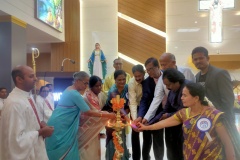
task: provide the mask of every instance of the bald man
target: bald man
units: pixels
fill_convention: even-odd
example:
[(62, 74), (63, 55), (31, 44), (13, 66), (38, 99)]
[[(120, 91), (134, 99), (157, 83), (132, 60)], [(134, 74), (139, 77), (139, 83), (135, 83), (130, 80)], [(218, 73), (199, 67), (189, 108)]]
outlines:
[(193, 82), (197, 82), (196, 81), (195, 77), (190, 68), (177, 66), (176, 63), (176, 59), (174, 54), (170, 53), (164, 53), (160, 56), (159, 60), (160, 66), (162, 70), (165, 70), (169, 68), (173, 68), (176, 69), (182, 73), (186, 77), (184, 78)]
[[(155, 121), (153, 121), (157, 111), (161, 108), (158, 107), (162, 106), (164, 109), (169, 91), (163, 82), (162, 77), (159, 78), (161, 79), (157, 81), (156, 86), (154, 92), (154, 96), (149, 108), (142, 121), (142, 123), (155, 123)], [(171, 68), (175, 69), (179, 71), (184, 74), (185, 79), (195, 82), (195, 77), (191, 70), (189, 68), (185, 67), (177, 67), (176, 64), (176, 60), (175, 56), (171, 53), (163, 53), (160, 57), (159, 61), (161, 69), (163, 70), (163, 74), (164, 72), (164, 70)], [(166, 137), (165, 137), (167, 145), (167, 156), (169, 160), (175, 160), (173, 156), (172, 158), (171, 155), (173, 152), (171, 147), (168, 147), (172, 145), (171, 144), (168, 136), (167, 140)], [(168, 114), (164, 114), (163, 117), (167, 115)], [(177, 158), (181, 159), (180, 157)]]
[(27, 66), (16, 66), (12, 71), (12, 78), (16, 87), (12, 91), (9, 95), (4, 104), (1, 121), (0, 128), (1, 132), (0, 137), (0, 159), (3, 160), (48, 160), (45, 145), (43, 139), (44, 137), (48, 137), (52, 135), (54, 129), (40, 122), (35, 103), (33, 99), (32, 95), (30, 91), (33, 89), (37, 79), (34, 73), (33, 69)]
[[(157, 82), (156, 87), (154, 93), (154, 97), (152, 102), (147, 112), (144, 117), (143, 121), (141, 122), (145, 123), (148, 123), (154, 116), (160, 104), (162, 103), (163, 108), (164, 107), (167, 97), (169, 91), (167, 89), (162, 80), (161, 80)], [(173, 68), (176, 69), (182, 73), (186, 77), (184, 78), (190, 81), (195, 82), (196, 82), (195, 77), (191, 70), (189, 68), (185, 67), (180, 67), (176, 66), (176, 60), (175, 56), (171, 53), (163, 53), (160, 57), (159, 61), (160, 65), (160, 66), (163, 71), (169, 68)]]

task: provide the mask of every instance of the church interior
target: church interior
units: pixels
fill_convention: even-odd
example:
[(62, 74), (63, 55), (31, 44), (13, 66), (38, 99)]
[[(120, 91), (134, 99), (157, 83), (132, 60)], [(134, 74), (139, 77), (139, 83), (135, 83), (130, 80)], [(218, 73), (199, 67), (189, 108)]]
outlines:
[[(195, 75), (200, 71), (193, 65), (191, 52), (194, 48), (200, 46), (207, 48), (209, 55), (209, 61), (211, 65), (227, 70), (231, 78), (235, 99), (234, 106), (236, 109), (235, 118), (235, 123), (238, 128), (240, 133), (240, 23), (240, 0), (219, 0), (215, 7), (212, 3), (216, 1), (208, 0), (93, 0), (51, 0), (47, 1), (41, 0), (0, 0), (0, 87), (5, 87), (10, 93), (14, 86), (10, 73), (15, 66), (20, 65), (27, 65), (35, 68), (37, 79), (37, 92), (43, 86), (49, 83), (54, 85), (54, 99), (56, 104), (60, 97), (61, 93), (68, 86), (72, 84), (73, 78), (72, 76), (74, 72), (84, 71), (90, 74), (88, 62), (96, 43), (99, 43), (106, 57), (106, 76), (110, 75), (114, 71), (113, 62), (118, 57), (122, 60), (123, 66), (123, 70), (128, 73), (133, 77), (132, 68), (135, 65), (140, 64), (144, 66), (145, 61), (151, 57), (158, 59), (162, 54), (167, 52), (175, 55), (177, 66), (189, 67)], [(101, 140), (101, 146), (104, 148), (105, 142)], [(104, 155), (105, 149), (102, 150), (102, 159), (104, 159)], [(51, 2), (56, 5), (53, 10)], [(129, 135), (127, 139), (132, 139)]]

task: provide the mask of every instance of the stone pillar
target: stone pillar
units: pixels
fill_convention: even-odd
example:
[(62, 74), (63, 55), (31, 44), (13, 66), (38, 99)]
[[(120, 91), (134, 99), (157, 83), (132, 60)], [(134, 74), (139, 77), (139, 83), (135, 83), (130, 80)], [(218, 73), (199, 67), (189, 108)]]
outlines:
[(0, 87), (6, 87), (8, 90), (9, 93), (13, 88), (14, 86), (13, 80), (12, 82), (11, 72), (14, 67), (18, 65), (25, 65), (26, 63), (26, 26), (27, 24), (13, 16), (7, 15), (9, 16), (0, 16)]

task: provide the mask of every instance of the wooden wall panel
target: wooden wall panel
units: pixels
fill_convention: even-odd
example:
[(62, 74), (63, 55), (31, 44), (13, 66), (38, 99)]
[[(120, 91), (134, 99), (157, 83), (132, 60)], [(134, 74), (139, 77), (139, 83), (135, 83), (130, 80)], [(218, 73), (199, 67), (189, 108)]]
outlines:
[(123, 60), (122, 59), (123, 65), (123, 70), (131, 75), (131, 78), (133, 76), (132, 71), (132, 69), (133, 65), (127, 61)]
[[(43, 72), (50, 71), (51, 67), (51, 54), (49, 53), (40, 53), (40, 56), (39, 57), (35, 59), (36, 65), (36, 71), (39, 72)], [(27, 55), (27, 65), (33, 67), (32, 60), (32, 55), (33, 54), (29, 53)]]
[(165, 24), (166, 24), (165, 17), (166, 14), (164, 13), (166, 12), (165, 7), (165, 0), (119, 0), (118, 5), (118, 11), (128, 16), (138, 20), (153, 27), (165, 32), (166, 29)]
[(238, 69), (240, 69), (240, 54), (219, 54), (215, 55), (209, 55), (210, 60), (210, 64), (211, 64), (217, 67), (229, 70)]
[[(141, 62), (145, 62), (145, 60), (151, 56), (154, 57), (159, 57), (161, 53), (165, 51), (166, 47), (165, 40), (165, 38), (139, 27), (136, 26), (119, 18), (119, 30), (118, 34), (119, 40), (119, 52), (120, 52), (136, 60)], [(124, 21), (126, 22), (121, 22)]]
[(80, 55), (79, 57), (80, 49), (80, 5), (79, 0), (66, 0), (64, 1), (65, 31), (65, 42), (61, 43), (57, 43), (51, 44), (51, 71), (60, 71), (61, 65), (64, 58), (69, 58), (75, 60), (76, 64), (73, 64), (69, 61), (68, 60), (64, 62), (64, 71), (70, 71), (72, 72), (79, 71), (80, 67)]
[[(151, 57), (159, 58), (161, 54), (166, 51), (166, 39), (154, 33), (142, 28), (135, 25), (121, 18), (118, 18), (118, 48), (119, 52), (144, 64), (147, 59)], [(165, 14), (165, 0), (148, 0), (150, 1), (142, 0), (122, 0), (117, 2), (119, 7), (118, 11), (142, 22), (153, 27), (162, 31), (166, 31)], [(124, 64), (123, 69), (127, 72), (131, 74), (132, 64), (126, 61), (123, 61)]]

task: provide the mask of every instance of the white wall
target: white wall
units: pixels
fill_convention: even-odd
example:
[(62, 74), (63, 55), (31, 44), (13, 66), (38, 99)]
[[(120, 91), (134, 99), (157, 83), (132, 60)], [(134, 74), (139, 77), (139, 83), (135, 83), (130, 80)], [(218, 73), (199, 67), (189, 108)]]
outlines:
[(82, 66), (80, 66), (80, 70), (88, 71), (87, 61), (90, 57), (92, 52), (95, 47), (95, 43), (100, 43), (102, 49), (106, 57), (107, 61), (107, 74), (111, 74), (114, 70), (113, 65), (113, 60), (117, 58), (118, 54), (118, 26), (117, 9), (118, 0), (80, 0), (81, 21), (80, 23), (81, 33), (80, 31), (81, 41), (81, 62)]
[[(210, 43), (208, 38), (209, 30), (208, 32), (209, 18), (209, 11), (198, 11), (198, 0), (166, 0), (166, 18), (167, 44), (167, 51), (172, 53), (176, 55), (177, 63), (179, 65), (185, 66), (189, 66), (189, 62), (191, 62), (191, 53), (192, 49), (198, 46), (202, 46), (207, 48), (210, 54), (216, 54), (219, 50), (219, 54), (240, 54), (240, 47), (239, 43), (240, 39), (240, 0), (235, 0), (235, 9), (223, 9), (223, 43)], [(231, 70), (230, 73), (233, 79), (237, 78), (236, 79), (240, 80), (240, 69), (236, 70)], [(189, 29), (191, 28), (199, 28), (199, 32), (177, 32), (178, 29)], [(195, 69), (194, 72), (198, 72)]]
[[(64, 30), (62, 33), (54, 29), (40, 21), (35, 18), (35, 0), (0, 0), (0, 10), (10, 15), (14, 16), (28, 24), (27, 29), (27, 33), (31, 34), (33, 35), (27, 35), (28, 41), (32, 43), (36, 42), (46, 42), (44, 43), (51, 42), (60, 42), (64, 41), (65, 37), (64, 36)], [(45, 37), (47, 36), (48, 38)]]

